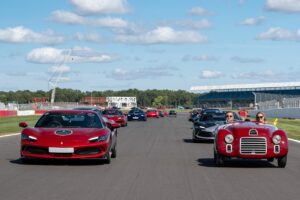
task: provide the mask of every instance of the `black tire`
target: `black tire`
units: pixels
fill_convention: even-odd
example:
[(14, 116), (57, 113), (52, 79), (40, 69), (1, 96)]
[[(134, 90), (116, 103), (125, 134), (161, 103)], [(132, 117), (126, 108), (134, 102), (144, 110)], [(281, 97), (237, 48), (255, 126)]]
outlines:
[(117, 144), (115, 144), (115, 145), (111, 151), (111, 158), (116, 158), (117, 156), (117, 149), (116, 148)]
[(220, 167), (224, 166), (224, 156), (223, 156), (216, 152), (214, 152), (214, 160), (217, 167)]
[(106, 154), (105, 156), (104, 163), (106, 164), (110, 164), (111, 162), (112, 154), (110, 149)]
[(281, 168), (285, 168), (287, 161), (287, 155), (286, 155), (282, 157), (280, 157), (276, 160), (278, 160), (278, 167)]

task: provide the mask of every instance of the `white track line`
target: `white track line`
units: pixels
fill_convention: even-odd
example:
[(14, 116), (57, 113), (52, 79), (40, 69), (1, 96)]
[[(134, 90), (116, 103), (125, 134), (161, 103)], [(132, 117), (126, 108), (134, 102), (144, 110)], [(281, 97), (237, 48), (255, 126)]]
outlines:
[(21, 134), (19, 133), (12, 133), (14, 134), (1, 135), (0, 134), (0, 138), (13, 136)]
[(289, 140), (297, 143), (300, 143), (300, 141), (298, 140), (293, 139), (289, 138)]

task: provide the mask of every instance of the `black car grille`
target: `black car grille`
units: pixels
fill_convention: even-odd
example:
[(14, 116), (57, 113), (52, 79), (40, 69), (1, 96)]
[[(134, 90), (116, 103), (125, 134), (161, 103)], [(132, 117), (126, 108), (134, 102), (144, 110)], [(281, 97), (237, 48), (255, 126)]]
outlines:
[(81, 148), (77, 150), (76, 149), (75, 154), (82, 155), (92, 155), (100, 153), (102, 151), (98, 148)]
[(211, 132), (201, 131), (197, 131), (196, 134), (197, 136), (204, 137), (214, 137), (213, 133)]
[(37, 147), (33, 146), (24, 146), (23, 149), (23, 151), (26, 151), (32, 154), (48, 154), (48, 149), (46, 148)]

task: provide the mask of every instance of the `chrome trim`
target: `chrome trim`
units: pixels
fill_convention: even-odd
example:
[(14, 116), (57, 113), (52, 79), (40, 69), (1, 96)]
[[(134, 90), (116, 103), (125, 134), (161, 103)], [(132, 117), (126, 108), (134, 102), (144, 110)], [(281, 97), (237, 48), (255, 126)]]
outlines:
[(247, 155), (266, 155), (267, 153), (267, 142), (265, 137), (241, 137), (240, 140), (240, 154)]

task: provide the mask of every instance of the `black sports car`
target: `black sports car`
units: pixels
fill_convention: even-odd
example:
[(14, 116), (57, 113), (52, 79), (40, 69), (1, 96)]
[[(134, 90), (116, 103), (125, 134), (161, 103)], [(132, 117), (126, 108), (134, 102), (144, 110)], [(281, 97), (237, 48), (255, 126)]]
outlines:
[(127, 118), (128, 121), (136, 120), (141, 121), (147, 121), (147, 117), (145, 112), (139, 109), (134, 109), (132, 111), (131, 109), (128, 113)]
[[(218, 112), (204, 113), (201, 116), (198, 120), (194, 122), (193, 127), (193, 139), (194, 141), (205, 140), (214, 140), (216, 130), (217, 130), (220, 125), (222, 125), (226, 124), (226, 112), (222, 111)], [(234, 118), (237, 122), (242, 120), (240, 116), (236, 113), (234, 113)]]

